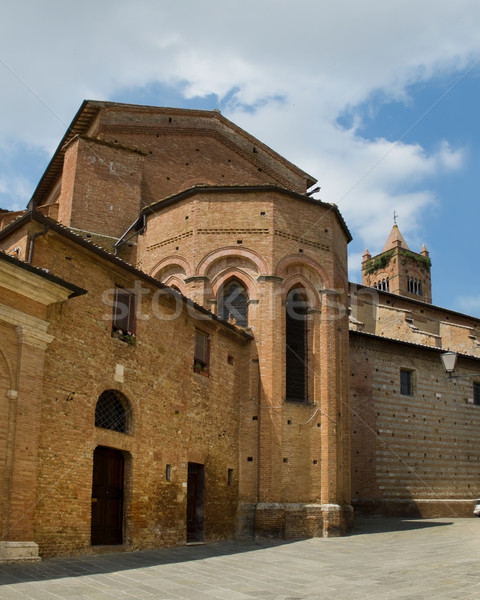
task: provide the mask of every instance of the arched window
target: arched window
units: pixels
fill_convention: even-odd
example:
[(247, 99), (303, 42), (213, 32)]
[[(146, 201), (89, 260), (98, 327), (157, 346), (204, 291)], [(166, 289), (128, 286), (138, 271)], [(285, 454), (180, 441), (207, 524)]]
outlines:
[(410, 276), (408, 276), (407, 279), (407, 286), (408, 292), (418, 295), (422, 295), (422, 285), (421, 280)]
[(388, 276), (385, 280), (385, 278), (374, 283), (374, 288), (379, 290), (382, 291), (389, 291), (389, 279)]
[(287, 296), (286, 309), (286, 400), (296, 402), (306, 402), (308, 398), (308, 336), (307, 309), (308, 305), (306, 295), (302, 289), (292, 289)]
[(129, 404), (127, 398), (122, 394), (115, 390), (107, 390), (102, 393), (98, 399), (95, 411), (95, 427), (106, 429), (122, 433), (128, 433), (129, 425)]
[(235, 324), (246, 328), (248, 324), (248, 296), (245, 288), (238, 280), (234, 279), (227, 282), (222, 288), (219, 294), (218, 301), (218, 315), (225, 320), (234, 320)]

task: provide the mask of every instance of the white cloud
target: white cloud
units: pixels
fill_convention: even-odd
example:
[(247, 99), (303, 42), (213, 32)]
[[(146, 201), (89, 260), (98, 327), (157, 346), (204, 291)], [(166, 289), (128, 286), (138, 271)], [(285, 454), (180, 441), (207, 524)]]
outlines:
[[(458, 0), (455, 4), (444, 0), (394, 0), (390, 2), (337, 0), (319, 2), (315, 0), (220, 0), (161, 2), (150, 0), (86, 0), (78, 5), (57, 0), (42, 3), (19, 0), (4, 7), (0, 30), (0, 110), (5, 117), (0, 123), (0, 148), (6, 149), (13, 140), (53, 152), (84, 97), (115, 100), (119, 90), (161, 82), (179, 87), (187, 97), (215, 94), (220, 98), (236, 90), (223, 113), (320, 180), (322, 200), (337, 203), (357, 237), (371, 245), (372, 252), (383, 244), (394, 208), (402, 217), (402, 231), (414, 232), (422, 209), (436, 201), (428, 187), (428, 177), (462, 167), (463, 153), (440, 139), (437, 150), (429, 153), (421, 146), (384, 139), (369, 141), (359, 136), (360, 117), (354, 108), (378, 92), (386, 99), (407, 100), (407, 85), (467, 67), (480, 50), (478, 28), (480, 5), (476, 0)], [(353, 112), (355, 126), (348, 130), (338, 127), (335, 119), (349, 107)]]
[(10, 210), (20, 210), (24, 209), (27, 202), (28, 202), (31, 190), (31, 186), (26, 178), (13, 176), (7, 177), (0, 176), (0, 198), (5, 199)]

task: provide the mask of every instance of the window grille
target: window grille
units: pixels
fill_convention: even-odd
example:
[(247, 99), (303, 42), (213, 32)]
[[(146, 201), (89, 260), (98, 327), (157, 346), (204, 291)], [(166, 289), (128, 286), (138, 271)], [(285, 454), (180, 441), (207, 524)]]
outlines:
[(126, 407), (128, 401), (118, 392), (114, 390), (105, 390), (100, 396), (97, 402), (95, 413), (95, 427), (106, 429), (122, 433), (128, 433), (128, 419)]
[(297, 290), (293, 290), (287, 295), (286, 312), (286, 401), (305, 402), (308, 398), (308, 338), (307, 315), (307, 305), (305, 297), (302, 293)]
[(224, 285), (218, 299), (218, 313), (220, 317), (226, 320), (234, 319), (236, 325), (243, 327), (247, 327), (248, 323), (248, 296), (244, 286), (237, 281), (233, 280)]

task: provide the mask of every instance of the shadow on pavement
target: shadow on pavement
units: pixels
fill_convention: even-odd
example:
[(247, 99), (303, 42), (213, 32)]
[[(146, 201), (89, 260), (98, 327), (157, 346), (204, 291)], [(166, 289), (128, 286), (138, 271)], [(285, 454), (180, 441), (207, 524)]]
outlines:
[[(0, 565), (0, 585), (12, 585), (18, 583), (41, 581), (110, 573), (136, 569), (143, 569), (160, 565), (175, 564), (192, 561), (200, 561), (221, 556), (235, 555), (240, 553), (257, 552), (263, 550), (297, 543), (298, 540), (263, 540), (259, 541), (235, 541), (164, 549), (144, 550), (129, 552), (116, 552), (105, 554), (90, 554), (81, 556), (48, 558), (38, 563), (21, 563)], [(356, 518), (355, 529), (351, 535), (366, 535), (397, 531), (439, 527), (454, 524), (451, 521), (371, 517), (369, 518)]]
[(408, 531), (428, 528), (441, 527), (454, 524), (451, 520), (435, 520), (408, 518), (360, 517), (355, 517), (355, 523), (354, 530), (351, 535), (360, 534), (372, 534), (399, 531)]
[(212, 558), (250, 552), (255, 552), (296, 542), (297, 540), (262, 540), (260, 541), (237, 541), (147, 550), (141, 550), (130, 552), (114, 552), (106, 554), (92, 554), (68, 557), (54, 557), (44, 559), (40, 562), (30, 563), (13, 563), (0, 565), (0, 586), (28, 582), (111, 573), (135, 569), (142, 569), (162, 565), (176, 564), (186, 562), (200, 561)]

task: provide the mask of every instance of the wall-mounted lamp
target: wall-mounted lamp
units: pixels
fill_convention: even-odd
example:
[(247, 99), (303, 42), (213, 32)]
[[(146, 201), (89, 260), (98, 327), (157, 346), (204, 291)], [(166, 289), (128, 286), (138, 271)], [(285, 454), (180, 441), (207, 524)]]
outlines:
[(66, 401), (70, 401), (74, 399), (75, 393), (75, 391), (73, 391), (68, 394), (68, 395), (65, 399)]
[(473, 378), (480, 377), (480, 373), (468, 373), (461, 375), (453, 375), (456, 365), (457, 357), (457, 353), (452, 351), (448, 351), (441, 354), (441, 358), (443, 366), (449, 378), (462, 379), (469, 378)]
[(441, 354), (442, 363), (446, 373), (448, 374), (449, 378), (451, 378), (453, 373), (455, 369), (457, 358), (457, 353), (452, 351), (448, 351)]

